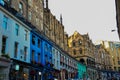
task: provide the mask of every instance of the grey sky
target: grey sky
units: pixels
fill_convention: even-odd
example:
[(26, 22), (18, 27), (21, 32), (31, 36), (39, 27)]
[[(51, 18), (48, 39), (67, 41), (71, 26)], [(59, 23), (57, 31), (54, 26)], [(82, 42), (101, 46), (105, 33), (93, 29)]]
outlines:
[(63, 17), (63, 22), (65, 29), (65, 30), (69, 35), (73, 34), (73, 33), (76, 29), (80, 34), (84, 34), (88, 32), (90, 37), (93, 41), (93, 42), (97, 40), (106, 40), (115, 41), (119, 41), (117, 31), (115, 32), (111, 32), (112, 29), (117, 29), (116, 25), (116, 21), (115, 4), (114, 0), (49, 0), (49, 7), (54, 15), (55, 15), (58, 20), (61, 13)]

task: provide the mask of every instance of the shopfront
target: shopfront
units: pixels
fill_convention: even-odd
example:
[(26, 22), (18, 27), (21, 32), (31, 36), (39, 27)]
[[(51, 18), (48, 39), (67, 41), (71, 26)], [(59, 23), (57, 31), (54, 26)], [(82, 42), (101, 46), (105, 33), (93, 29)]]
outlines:
[(35, 69), (31, 69), (30, 72), (30, 80), (42, 80), (42, 78), (43, 74), (41, 70), (36, 68), (37, 69), (33, 68)]
[(55, 74), (55, 72), (53, 68), (48, 67), (44, 66), (43, 73), (42, 80), (51, 80), (49, 79), (54, 80), (56, 77), (57, 79), (57, 74)]
[(9, 73), (10, 77), (10, 80), (29, 80), (29, 64), (27, 63), (15, 60), (12, 60), (12, 63), (10, 69), (10, 75)]

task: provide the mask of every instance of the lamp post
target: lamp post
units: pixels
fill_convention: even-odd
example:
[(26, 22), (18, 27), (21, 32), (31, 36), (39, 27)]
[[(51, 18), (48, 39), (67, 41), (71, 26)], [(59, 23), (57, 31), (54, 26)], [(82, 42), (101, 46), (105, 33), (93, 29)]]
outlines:
[(43, 73), (39, 72), (38, 75), (39, 73), (39, 80), (41, 80), (41, 74)]
[(117, 30), (114, 29), (112, 30), (111, 31), (111, 32), (115, 32)]

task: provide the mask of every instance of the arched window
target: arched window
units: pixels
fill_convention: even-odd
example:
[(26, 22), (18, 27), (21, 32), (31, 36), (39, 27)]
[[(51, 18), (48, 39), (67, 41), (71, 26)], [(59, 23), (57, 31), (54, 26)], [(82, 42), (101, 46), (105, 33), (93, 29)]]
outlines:
[(80, 59), (80, 62), (83, 64), (85, 64), (85, 60), (84, 59)]

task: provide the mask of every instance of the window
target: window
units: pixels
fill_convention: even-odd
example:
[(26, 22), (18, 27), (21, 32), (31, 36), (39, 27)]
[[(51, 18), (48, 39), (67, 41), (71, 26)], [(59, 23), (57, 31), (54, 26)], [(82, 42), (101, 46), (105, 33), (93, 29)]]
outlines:
[(115, 72), (117, 69), (115, 66), (114, 68)]
[(73, 48), (75, 46), (75, 42), (73, 42)]
[(40, 62), (40, 53), (38, 53), (38, 62)]
[(81, 40), (79, 40), (78, 43), (80, 46), (82, 44)]
[(36, 6), (34, 7), (36, 12), (38, 11), (38, 7)]
[(48, 46), (49, 45), (45, 44), (45, 51), (48, 51)]
[(52, 51), (53, 55), (55, 53), (55, 49), (53, 49)]
[(120, 67), (118, 67), (118, 71), (120, 72)]
[(18, 48), (18, 42), (15, 42), (14, 47), (14, 57), (17, 58)]
[(82, 54), (82, 50), (81, 47), (79, 51), (80, 53), (81, 54)]
[(45, 60), (46, 64), (48, 61), (48, 57), (49, 56), (45, 55)]
[(102, 53), (102, 58), (104, 58), (104, 53)]
[(53, 59), (53, 64), (55, 64), (55, 59)]
[(34, 61), (34, 58), (35, 52), (36, 51), (32, 50), (32, 55), (31, 60)]
[(39, 20), (36, 16), (36, 25), (39, 25)]
[(40, 49), (41, 42), (39, 38), (38, 41), (38, 46)]
[(32, 35), (32, 44), (35, 45), (35, 37), (36, 36)]
[(73, 54), (76, 55), (76, 50), (73, 50)]
[(52, 47), (51, 46), (49, 47), (50, 53), (51, 55), (52, 52)]
[(50, 57), (50, 61), (52, 64), (52, 57)]
[(15, 24), (15, 33), (17, 37), (19, 34), (19, 25), (17, 24)]
[(6, 16), (4, 16), (3, 21), (3, 28), (6, 29), (7, 29), (8, 19)]
[(26, 62), (27, 52), (27, 47), (25, 45), (24, 50), (24, 59)]
[(28, 35), (28, 31), (26, 29), (25, 31), (25, 39), (27, 42)]
[(29, 2), (28, 3), (31, 7), (33, 2), (32, 0), (28, 0)]
[(58, 67), (59, 65), (57, 60), (57, 62), (57, 69)]
[(31, 20), (32, 16), (32, 14), (29, 10), (28, 17), (28, 19)]
[(1, 49), (2, 54), (5, 54), (6, 50), (6, 41), (7, 39), (4, 35), (2, 38), (2, 51)]
[(19, 6), (19, 11), (22, 15), (23, 13), (23, 5), (20, 1)]

